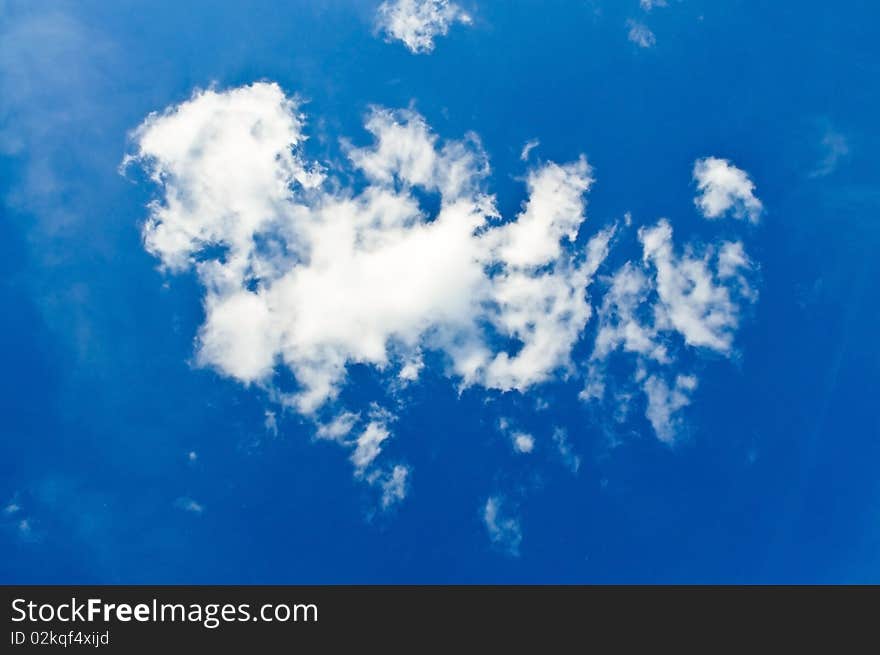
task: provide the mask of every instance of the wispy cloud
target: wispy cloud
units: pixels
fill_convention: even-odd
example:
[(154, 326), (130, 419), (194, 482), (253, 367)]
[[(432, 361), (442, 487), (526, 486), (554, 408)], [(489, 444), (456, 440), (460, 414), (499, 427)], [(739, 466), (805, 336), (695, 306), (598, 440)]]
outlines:
[(628, 33), (628, 39), (637, 45), (642, 48), (652, 48), (656, 43), (656, 38), (654, 34), (647, 25), (635, 20), (631, 19), (627, 21)]
[(667, 0), (640, 0), (640, 7), (645, 11), (650, 12), (653, 8), (658, 7), (663, 7), (667, 6)]
[(574, 473), (578, 473), (581, 463), (581, 459), (574, 451), (565, 429), (556, 427), (554, 430), (552, 438), (563, 464)]
[(174, 505), (176, 508), (185, 512), (196, 514), (202, 514), (205, 510), (204, 505), (189, 497), (180, 497), (175, 500)]
[(841, 162), (850, 154), (850, 145), (846, 136), (841, 133), (829, 128), (822, 137), (821, 144), (823, 152), (823, 156), (821, 160), (814, 170), (810, 172), (810, 177), (814, 178), (823, 177), (831, 174), (836, 171)]
[(504, 499), (500, 496), (493, 496), (487, 499), (483, 509), (483, 520), (491, 542), (508, 554), (515, 557), (519, 556), (522, 539), (522, 533), (519, 519), (508, 514)]
[(528, 161), (531, 151), (540, 145), (540, 141), (537, 139), (533, 139), (526, 142), (523, 147), (520, 156), (520, 161)]

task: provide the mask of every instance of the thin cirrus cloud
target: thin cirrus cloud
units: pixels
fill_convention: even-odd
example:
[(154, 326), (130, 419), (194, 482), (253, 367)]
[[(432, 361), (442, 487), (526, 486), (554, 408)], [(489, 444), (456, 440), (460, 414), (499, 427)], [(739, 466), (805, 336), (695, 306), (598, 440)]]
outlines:
[(814, 178), (824, 177), (833, 173), (844, 159), (848, 157), (850, 153), (850, 147), (849, 142), (845, 135), (832, 129), (827, 129), (821, 141), (821, 146), (824, 154), (818, 165), (810, 172), (809, 177)]
[[(604, 363), (615, 351), (633, 355), (653, 427), (663, 441), (673, 441), (676, 414), (697, 386), (677, 384), (668, 342), (677, 335), (683, 346), (729, 354), (739, 318), (739, 304), (754, 299), (748, 280), (752, 265), (739, 241), (680, 251), (674, 244), (668, 220), (637, 231), (644, 257), (614, 272), (599, 308), (598, 336), (589, 362), (574, 362), (571, 355), (593, 314), (591, 299), (597, 272), (625, 226), (614, 224), (579, 238), (587, 221), (586, 196), (593, 183), (592, 169), (583, 155), (567, 163), (543, 162), (530, 168), (525, 178), (526, 199), (516, 216), (502, 217), (486, 187), (490, 164), (476, 134), (443, 142), (414, 110), (370, 109), (364, 123), (374, 142), (364, 147), (344, 146), (348, 166), (365, 184), (349, 189), (304, 154), (304, 118), (297, 103), (271, 82), (230, 89), (196, 91), (189, 100), (147, 117), (132, 134), (133, 151), (125, 161), (142, 165), (161, 192), (149, 206), (143, 230), (144, 245), (170, 274), (193, 270), (203, 287), (205, 318), (198, 335), (196, 362), (244, 384), (264, 389), (273, 401), (313, 421), (315, 438), (335, 441), (348, 450), (355, 476), (378, 490), (383, 508), (404, 499), (412, 476), (409, 467), (384, 455), (396, 416), (375, 404), (356, 412), (340, 406), (338, 398), (351, 364), (369, 365), (392, 384), (417, 384), (428, 351), (442, 355), (442, 373), (460, 387), (527, 393), (545, 382), (585, 376), (584, 401), (602, 401), (606, 384)], [(574, 471), (580, 464), (561, 437), (556, 446)], [(296, 384), (282, 390), (275, 374), (286, 367)], [(430, 212), (421, 205), (426, 193), (439, 199), (439, 209)], [(535, 441), (513, 440), (517, 452), (528, 452)]]
[(448, 0), (387, 0), (378, 7), (376, 22), (378, 29), (383, 32), (387, 41), (398, 40), (413, 54), (426, 54), (434, 51), (436, 38), (447, 34), (451, 26), (456, 23), (470, 24), (473, 18), (458, 5)]

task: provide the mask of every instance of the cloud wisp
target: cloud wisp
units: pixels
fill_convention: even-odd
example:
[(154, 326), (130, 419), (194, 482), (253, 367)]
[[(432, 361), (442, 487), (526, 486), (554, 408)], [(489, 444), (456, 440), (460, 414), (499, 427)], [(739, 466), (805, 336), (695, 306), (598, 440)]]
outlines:
[(650, 28), (646, 24), (631, 19), (627, 21), (628, 33), (628, 40), (642, 48), (650, 48), (656, 45), (656, 37)]

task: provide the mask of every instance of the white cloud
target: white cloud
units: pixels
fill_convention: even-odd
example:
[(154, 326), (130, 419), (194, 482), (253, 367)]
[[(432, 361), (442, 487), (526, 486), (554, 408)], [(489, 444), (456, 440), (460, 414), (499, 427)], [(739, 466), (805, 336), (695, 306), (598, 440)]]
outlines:
[(520, 156), (520, 160), (524, 162), (528, 160), (530, 155), (531, 151), (540, 145), (540, 141), (537, 139), (533, 139), (526, 142), (522, 149)]
[(755, 195), (755, 186), (746, 172), (738, 168), (727, 160), (713, 157), (696, 160), (693, 171), (693, 176), (699, 192), (694, 202), (705, 218), (714, 219), (729, 215), (739, 219), (747, 219), (754, 223), (758, 221), (763, 211), (763, 205)]
[(653, 32), (644, 24), (634, 20), (627, 20), (627, 27), (629, 28), (628, 35), (628, 39), (640, 47), (645, 48), (653, 47), (656, 43), (656, 38)]
[(406, 382), (414, 382), (418, 379), (424, 366), (424, 363), (419, 352), (411, 359), (405, 362), (398, 375), (400, 379)]
[[(598, 309), (598, 330), (580, 398), (592, 402), (602, 402), (606, 395), (605, 362), (613, 352), (620, 351), (634, 357), (636, 369), (633, 379), (648, 396), (648, 414), (658, 438), (671, 443), (676, 430), (675, 413), (690, 401), (690, 394), (696, 386), (696, 377), (681, 375), (671, 389), (661, 377), (647, 370), (669, 368), (677, 362), (679, 346), (709, 350), (730, 357), (743, 303), (755, 302), (757, 295), (749, 281), (754, 265), (746, 254), (742, 243), (727, 241), (699, 249), (688, 245), (681, 254), (676, 252), (671, 224), (663, 218), (655, 225), (638, 229), (638, 236), (643, 252), (641, 263), (627, 262), (608, 278), (608, 288)], [(630, 394), (618, 391), (613, 394), (611, 413), (624, 418), (628, 412)]]
[[(695, 257), (688, 254), (679, 257), (673, 252), (671, 224), (662, 219), (655, 227), (639, 229), (639, 238), (642, 243), (644, 261), (652, 265), (656, 272), (656, 286), (659, 302), (655, 309), (655, 327), (662, 329), (671, 328), (680, 333), (688, 345), (709, 348), (721, 353), (730, 352), (734, 332), (738, 325), (738, 304), (732, 300), (730, 290), (725, 286), (716, 282), (708, 257)], [(729, 244), (723, 252), (724, 273), (728, 273), (728, 267), (735, 265), (730, 259)], [(740, 265), (747, 265), (744, 260)]]
[(580, 458), (573, 450), (565, 430), (561, 428), (555, 428), (553, 434), (552, 438), (556, 446), (559, 454), (565, 466), (571, 470), (571, 472), (576, 474), (579, 470), (581, 462)]
[(319, 425), (316, 431), (316, 438), (336, 441), (342, 441), (352, 430), (354, 426), (360, 418), (360, 415), (352, 412), (343, 412), (334, 418), (328, 423)]
[(518, 556), (522, 538), (521, 527), (518, 519), (507, 515), (504, 511), (503, 500), (500, 496), (491, 496), (486, 502), (483, 512), (483, 519), (491, 542), (513, 556)]
[(387, 509), (405, 498), (407, 490), (407, 485), (410, 471), (408, 467), (401, 465), (395, 465), (390, 472), (380, 477), (379, 482), (382, 491), (381, 504), (383, 509)]
[(264, 426), (267, 432), (268, 432), (274, 437), (278, 437), (278, 427), (277, 418), (275, 412), (269, 410), (265, 410), (264, 417)]
[(361, 474), (370, 466), (382, 450), (381, 445), (384, 441), (390, 437), (390, 433), (385, 424), (379, 421), (370, 421), (357, 439), (355, 450), (351, 456), (351, 460), (354, 465), (357, 472)]
[(188, 497), (180, 497), (174, 502), (175, 507), (183, 511), (196, 514), (201, 514), (205, 511), (205, 507), (200, 503), (193, 499)]
[[(259, 385), (275, 401), (315, 421), (316, 438), (333, 440), (350, 449), (356, 475), (381, 491), (384, 506), (405, 493), (407, 467), (389, 469), (379, 461), (394, 417), (374, 407), (367, 417), (334, 406), (352, 364), (369, 365), (391, 386), (419, 378), (426, 353), (440, 354), (444, 374), (460, 386), (522, 392), (578, 372), (571, 355), (593, 313), (587, 292), (616, 235), (616, 225), (585, 238), (586, 196), (593, 183), (592, 170), (583, 156), (565, 164), (546, 162), (528, 169), (525, 200), (515, 217), (501, 217), (486, 186), (489, 163), (476, 135), (442, 142), (417, 112), (371, 108), (364, 123), (373, 143), (359, 148), (343, 142), (351, 175), (362, 182), (351, 188), (328, 174), (333, 169), (305, 158), (304, 119), (298, 104), (273, 83), (258, 83), (234, 89), (198, 91), (186, 102), (150, 116), (133, 132), (134, 152), (125, 162), (142, 164), (162, 193), (149, 207), (143, 231), (145, 246), (169, 272), (194, 270), (204, 290), (205, 319), (198, 336), (196, 362), (247, 385)], [(669, 335), (680, 335), (685, 344), (730, 354), (741, 298), (753, 299), (745, 277), (752, 266), (738, 241), (677, 254), (668, 221), (639, 230), (643, 260), (626, 264), (611, 277), (609, 290), (599, 306), (599, 328), (583, 397), (604, 397), (603, 361), (617, 349), (659, 366), (670, 363)], [(293, 375), (294, 388), (278, 388), (275, 374), (285, 368)], [(420, 203), (426, 193), (438, 199), (437, 209), (429, 211)], [(714, 198), (714, 181), (705, 190)]]
[(523, 454), (527, 454), (532, 452), (534, 448), (534, 437), (528, 433), (520, 432), (516, 432), (511, 435), (511, 441), (515, 452)]
[[(447, 354), (451, 375), (467, 385), (524, 390), (570, 367), (570, 352), (591, 314), (585, 290), (606, 253), (611, 232), (599, 232), (582, 251), (572, 241), (586, 218), (583, 196), (593, 181), (585, 158), (566, 164), (546, 163), (527, 174), (529, 197), (517, 218), (500, 223), (493, 197), (481, 190), (489, 165), (476, 137), (440, 144), (421, 116), (410, 111), (371, 110), (365, 126), (376, 137), (373, 146), (347, 149), (350, 162), (369, 182), (359, 193), (323, 182), (320, 165), (305, 162), (301, 154), (303, 117), (276, 84), (262, 83), (223, 92), (202, 91), (177, 107), (150, 116), (133, 134), (138, 151), (129, 159), (145, 164), (164, 196), (152, 204), (144, 230), (145, 245), (169, 270), (195, 269), (205, 288), (205, 322), (200, 329), (197, 362), (243, 382), (270, 386), (277, 365), (291, 369), (301, 389), (281, 399), (305, 414), (312, 414), (337, 395), (350, 363), (370, 364), (381, 370), (398, 361), (406, 378), (417, 371), (409, 366), (424, 347)], [(412, 190), (417, 188), (439, 194), (442, 203), (436, 217), (424, 214)], [(486, 327), (520, 345), (514, 352), (493, 350)]]
[(691, 395), (697, 386), (698, 382), (696, 376), (680, 375), (676, 377), (674, 385), (671, 387), (660, 377), (652, 375), (646, 378), (643, 385), (647, 398), (647, 406), (646, 415), (659, 439), (665, 443), (673, 443), (678, 429), (678, 420), (676, 413), (691, 403)]
[(846, 158), (850, 152), (850, 147), (849, 142), (846, 136), (832, 129), (827, 129), (823, 137), (821, 143), (824, 155), (818, 166), (810, 173), (810, 178), (823, 177), (829, 175), (835, 171), (842, 160)]
[(663, 7), (667, 6), (667, 0), (640, 0), (640, 7), (645, 11), (650, 11), (656, 7)]
[(377, 25), (385, 34), (387, 40), (399, 40), (414, 54), (431, 53), (435, 46), (434, 41), (436, 37), (446, 35), (453, 23), (471, 24), (472, 18), (458, 5), (448, 0), (387, 0), (380, 5), (377, 15)]

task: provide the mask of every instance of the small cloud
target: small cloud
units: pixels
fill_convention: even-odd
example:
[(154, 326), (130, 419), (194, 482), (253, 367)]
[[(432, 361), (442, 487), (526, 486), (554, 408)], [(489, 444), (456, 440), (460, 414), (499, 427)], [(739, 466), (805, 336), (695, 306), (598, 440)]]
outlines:
[(515, 452), (523, 454), (527, 454), (532, 452), (534, 448), (534, 437), (528, 433), (518, 432), (511, 435), (511, 439)]
[(5, 515), (10, 516), (19, 512), (21, 508), (17, 503), (12, 502), (5, 506), (3, 510)]
[(274, 437), (278, 437), (278, 427), (277, 420), (275, 412), (267, 409), (265, 412), (265, 417), (264, 424), (266, 431), (270, 433)]
[(530, 453), (534, 450), (535, 441), (532, 435), (520, 430), (515, 429), (510, 420), (505, 417), (501, 417), (498, 422), (499, 430), (509, 438), (513, 448), (516, 453), (525, 454)]
[(343, 412), (337, 416), (328, 423), (319, 425), (316, 431), (316, 437), (321, 440), (342, 441), (351, 431), (356, 423), (360, 418), (359, 414), (351, 412)]
[(653, 32), (644, 24), (631, 19), (627, 21), (627, 26), (629, 27), (628, 38), (630, 41), (643, 48), (652, 48), (656, 43), (656, 38)]
[(514, 557), (518, 556), (522, 538), (520, 523), (517, 518), (505, 515), (502, 498), (498, 496), (491, 496), (486, 502), (483, 513), (483, 519), (490, 539), (492, 543)]
[(188, 461), (193, 462), (197, 461), (198, 457), (198, 454), (194, 451), (190, 451), (187, 455), (187, 457)]
[(662, 379), (653, 375), (644, 380), (644, 389), (648, 399), (646, 415), (650, 422), (659, 440), (669, 444), (673, 443), (677, 434), (679, 421), (677, 417), (677, 412), (691, 403), (691, 396), (698, 383), (696, 376), (678, 375), (672, 388)]
[(561, 428), (555, 428), (552, 439), (556, 445), (559, 454), (565, 466), (571, 470), (571, 472), (576, 474), (579, 470), (581, 461), (579, 456), (573, 452), (571, 445), (568, 440), (566, 431)]
[(381, 505), (383, 509), (387, 509), (398, 502), (402, 501), (406, 497), (407, 486), (410, 470), (408, 467), (401, 465), (395, 465), (390, 474), (384, 475), (380, 482), (382, 493)]
[(206, 508), (202, 504), (191, 498), (187, 497), (181, 497), (176, 499), (174, 503), (175, 507), (183, 511), (196, 514), (202, 514)]
[(537, 139), (532, 139), (525, 143), (520, 155), (520, 159), (523, 161), (527, 161), (532, 150), (540, 145), (540, 141)]
[(667, 0), (640, 0), (640, 5), (641, 9), (647, 12), (651, 11), (655, 7), (667, 7)]
[(808, 175), (812, 178), (824, 177), (834, 172), (838, 167), (841, 161), (845, 159), (850, 153), (850, 147), (847, 138), (842, 134), (833, 130), (828, 129), (823, 137), (821, 143), (824, 155), (818, 166)]
[(382, 451), (381, 444), (390, 437), (390, 433), (384, 423), (377, 421), (370, 421), (355, 443), (355, 449), (350, 458), (355, 467), (356, 471), (361, 474), (369, 467)]
[(421, 357), (419, 356), (407, 361), (402, 367), (398, 375), (400, 379), (406, 382), (412, 382), (417, 381), (424, 367), (424, 363)]
[(471, 24), (472, 18), (458, 5), (448, 0), (387, 0), (379, 6), (377, 14), (377, 27), (385, 33), (387, 41), (399, 40), (414, 54), (426, 54), (432, 52), (435, 46), (434, 39), (438, 36), (445, 36), (453, 23)]
[(693, 170), (693, 177), (697, 184), (699, 194), (693, 201), (704, 217), (710, 219), (716, 219), (728, 215), (741, 219), (747, 218), (754, 223), (758, 222), (763, 210), (763, 205), (755, 195), (755, 185), (744, 170), (737, 168), (728, 160), (715, 157), (708, 157), (696, 160)]

